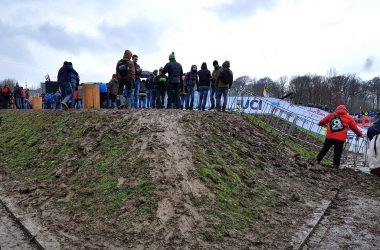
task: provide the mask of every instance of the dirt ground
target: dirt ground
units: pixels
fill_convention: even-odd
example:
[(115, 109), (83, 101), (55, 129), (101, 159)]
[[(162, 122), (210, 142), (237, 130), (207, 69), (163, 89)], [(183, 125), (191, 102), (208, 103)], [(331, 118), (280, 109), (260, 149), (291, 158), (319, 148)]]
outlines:
[[(380, 182), (378, 178), (349, 170), (336, 171), (293, 152), (283, 143), (239, 115), (226, 113), (155, 110), (133, 110), (126, 111), (76, 112), (72, 113), (20, 112), (16, 114), (37, 123), (48, 116), (51, 123), (36, 127), (32, 132), (45, 133), (43, 139), (36, 137), (39, 158), (20, 159), (21, 168), (8, 169), (15, 160), (7, 159), (0, 166), (1, 184), (7, 196), (12, 197), (26, 213), (34, 214), (34, 219), (54, 234), (62, 249), (272, 249), (293, 248), (292, 238), (314, 213), (316, 203), (333, 198), (338, 190), (337, 196), (321, 224), (305, 246), (310, 249), (325, 248), (372, 249), (379, 244), (380, 229), (379, 224)], [(1, 135), (7, 145), (18, 141), (18, 134), (11, 131)], [(50, 147), (58, 150), (51, 150), (60, 159), (59, 164), (45, 154)], [(37, 175), (36, 180), (30, 180), (20, 175), (20, 171)], [(13, 114), (3, 113), (5, 123), (14, 119)], [(62, 118), (63, 125), (56, 121)], [(29, 146), (28, 138), (23, 137)], [(12, 126), (8, 125), (7, 129), (12, 130)]]
[(333, 202), (331, 206), (326, 212), (325, 216), (304, 248), (305, 249), (379, 249), (380, 244), (380, 212), (380, 202), (378, 194), (374, 187), (366, 184), (364, 180), (352, 180), (352, 184), (341, 187), (336, 198)]
[(19, 249), (32, 250), (37, 249), (35, 245), (31, 243), (29, 238), (25, 234), (13, 220), (8, 213), (2, 204), (0, 202), (0, 249)]

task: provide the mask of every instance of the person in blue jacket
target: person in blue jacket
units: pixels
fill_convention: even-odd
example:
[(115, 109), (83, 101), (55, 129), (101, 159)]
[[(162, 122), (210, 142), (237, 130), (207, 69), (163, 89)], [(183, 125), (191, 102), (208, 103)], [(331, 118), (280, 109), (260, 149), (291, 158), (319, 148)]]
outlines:
[(105, 108), (108, 107), (107, 98), (107, 86), (105, 84), (99, 83), (94, 83), (99, 86), (100, 98), (100, 100), (101, 108)]

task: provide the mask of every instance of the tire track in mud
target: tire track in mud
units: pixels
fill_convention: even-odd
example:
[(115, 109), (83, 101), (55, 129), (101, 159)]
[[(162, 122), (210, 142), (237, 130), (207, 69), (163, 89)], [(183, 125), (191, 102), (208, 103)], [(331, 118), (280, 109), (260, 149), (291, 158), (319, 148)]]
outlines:
[(292, 242), (293, 248), (298, 250), (302, 249), (313, 235), (317, 229), (319, 224), (323, 220), (326, 213), (329, 209), (334, 200), (337, 196), (339, 192), (339, 188), (334, 194), (331, 199), (328, 200), (322, 199), (319, 204), (310, 204), (310, 205), (315, 207), (315, 209), (312, 215), (300, 229), (293, 238)]
[[(315, 210), (314, 217), (310, 220), (302, 227), (299, 235), (306, 231), (303, 235), (303, 241), (293, 241), (299, 244), (293, 244), (294, 249), (301, 249), (305, 250), (312, 249), (377, 249), (380, 244), (380, 225), (375, 221), (380, 221), (380, 216), (378, 212), (380, 209), (380, 201), (374, 197), (369, 197), (349, 188), (345, 187), (339, 189), (332, 199), (328, 201), (324, 200)], [(322, 206), (323, 211), (320, 211)]]
[[(156, 195), (161, 198), (158, 203), (158, 208), (156, 212), (156, 219), (149, 227), (149, 233), (155, 240), (161, 242), (162, 246), (150, 246), (156, 248), (164, 248), (170, 245), (187, 245), (195, 248), (199, 248), (207, 246), (195, 233), (206, 224), (203, 217), (198, 212), (197, 208), (193, 206), (191, 199), (194, 197), (206, 196), (213, 197), (213, 195), (207, 187), (201, 182), (193, 165), (192, 155), (188, 149), (190, 145), (182, 128), (180, 121), (185, 114), (174, 110), (172, 111), (166, 111), (164, 116), (162, 111), (155, 111), (148, 114), (140, 112), (131, 113), (134, 117), (133, 129), (140, 135), (138, 142), (134, 143), (139, 150), (141, 156), (149, 161), (155, 167), (151, 172), (151, 176), (155, 182), (159, 183), (159, 187), (156, 191)], [(177, 223), (171, 223), (174, 219)]]
[(27, 231), (20, 221), (12, 214), (4, 203), (0, 199), (0, 249), (22, 249), (29, 250), (40, 249), (44, 249), (40, 245), (36, 244), (35, 239), (31, 236), (29, 231)]

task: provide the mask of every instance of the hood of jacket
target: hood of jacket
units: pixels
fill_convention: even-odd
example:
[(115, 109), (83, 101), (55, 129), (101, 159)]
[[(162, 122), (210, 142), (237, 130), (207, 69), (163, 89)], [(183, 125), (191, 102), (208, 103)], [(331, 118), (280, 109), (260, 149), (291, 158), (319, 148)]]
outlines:
[(225, 61), (222, 65), (223, 68), (225, 68), (229, 69), (230, 67), (230, 62), (229, 61)]
[(123, 59), (130, 60), (132, 57), (132, 52), (129, 50), (125, 50), (123, 57)]
[[(192, 65), (190, 69), (190, 72), (195, 73), (197, 72), (197, 66), (196, 65)], [(192, 69), (195, 67), (195, 70)]]
[(70, 62), (65, 61), (63, 64), (63, 67), (68, 68), (73, 68), (72, 63)]
[(335, 111), (336, 114), (341, 115), (348, 115), (347, 110), (343, 109), (339, 109)]
[(204, 61), (201, 66), (202, 71), (203, 70), (207, 70), (207, 65)]

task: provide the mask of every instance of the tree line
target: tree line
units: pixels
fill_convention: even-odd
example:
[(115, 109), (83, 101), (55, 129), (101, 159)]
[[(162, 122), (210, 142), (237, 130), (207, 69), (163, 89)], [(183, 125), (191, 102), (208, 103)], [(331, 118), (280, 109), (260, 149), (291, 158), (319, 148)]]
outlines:
[(277, 80), (273, 80), (269, 77), (265, 77), (260, 79), (252, 78), (248, 76), (243, 76), (236, 78), (229, 95), (238, 96), (247, 96), (252, 95), (263, 96), (264, 86), (267, 85), (267, 92), (270, 97), (280, 98), (290, 92), (294, 93), (288, 98), (292, 103), (297, 104), (320, 107), (330, 110), (334, 110), (336, 106), (343, 104), (347, 105), (351, 112), (370, 111), (375, 110), (380, 108), (380, 77), (374, 77), (373, 79), (365, 81), (354, 74), (346, 74), (340, 75), (336, 74), (334, 70), (330, 70), (327, 76), (315, 75), (310, 74), (304, 75), (294, 76), (289, 79), (285, 76), (281, 77)]

